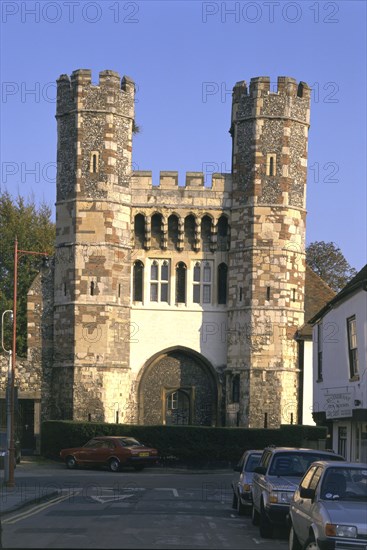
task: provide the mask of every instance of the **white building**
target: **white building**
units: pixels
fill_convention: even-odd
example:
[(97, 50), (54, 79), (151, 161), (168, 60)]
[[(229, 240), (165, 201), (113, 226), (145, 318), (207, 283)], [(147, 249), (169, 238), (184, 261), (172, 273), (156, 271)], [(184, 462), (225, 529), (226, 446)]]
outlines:
[(310, 320), (313, 325), (313, 417), (318, 425), (328, 425), (333, 450), (345, 456), (347, 460), (366, 462), (367, 458), (367, 294), (367, 264), (322, 310)]

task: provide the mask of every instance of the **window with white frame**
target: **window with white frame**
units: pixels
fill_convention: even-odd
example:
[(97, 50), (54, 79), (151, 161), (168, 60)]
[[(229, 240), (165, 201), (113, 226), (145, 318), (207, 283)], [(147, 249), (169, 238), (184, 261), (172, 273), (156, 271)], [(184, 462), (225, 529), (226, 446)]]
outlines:
[(150, 298), (151, 302), (169, 302), (169, 260), (153, 260), (151, 264), (150, 271)]
[(193, 302), (200, 304), (200, 303), (207, 304), (211, 303), (212, 299), (212, 287), (213, 269), (212, 262), (206, 261), (203, 261), (194, 263), (193, 274)]
[(348, 318), (347, 321), (348, 343), (349, 358), (350, 378), (357, 377), (359, 372), (358, 363), (357, 333), (356, 320), (355, 314), (354, 316)]

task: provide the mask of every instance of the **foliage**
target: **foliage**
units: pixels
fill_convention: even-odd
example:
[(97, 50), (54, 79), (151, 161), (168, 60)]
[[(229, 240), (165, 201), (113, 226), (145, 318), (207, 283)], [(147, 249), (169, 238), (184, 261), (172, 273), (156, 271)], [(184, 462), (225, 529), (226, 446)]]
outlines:
[[(53, 253), (55, 237), (55, 227), (51, 220), (51, 208), (44, 203), (37, 207), (32, 197), (26, 200), (19, 195), (14, 199), (7, 191), (0, 194), (0, 233), (1, 237), (0, 276), (1, 283), (0, 292), (0, 313), (7, 309), (13, 310), (14, 256), (14, 242), (17, 235), (19, 250)], [(18, 260), (17, 311), (17, 355), (26, 356), (27, 322), (26, 316), (27, 298), (27, 293), (31, 284), (42, 264), (42, 256), (20, 255)], [(7, 349), (11, 347), (11, 325), (7, 321), (4, 325), (5, 342)]]
[(338, 246), (334, 242), (315, 241), (306, 248), (306, 261), (313, 271), (319, 275), (328, 285), (332, 289), (337, 293), (356, 275), (357, 271), (353, 268), (349, 264)]
[(98, 435), (120, 435), (131, 436), (150, 446), (158, 449), (162, 465), (172, 463), (199, 466), (221, 465), (234, 466), (239, 460), (246, 449), (261, 449), (270, 444), (289, 446), (315, 446), (315, 441), (326, 438), (326, 428), (314, 426), (285, 425), (278, 429), (215, 428), (209, 427), (181, 426), (150, 426), (64, 421), (47, 421), (42, 424), (41, 438), (43, 455), (56, 458), (62, 448), (66, 448), (83, 445), (91, 438)]

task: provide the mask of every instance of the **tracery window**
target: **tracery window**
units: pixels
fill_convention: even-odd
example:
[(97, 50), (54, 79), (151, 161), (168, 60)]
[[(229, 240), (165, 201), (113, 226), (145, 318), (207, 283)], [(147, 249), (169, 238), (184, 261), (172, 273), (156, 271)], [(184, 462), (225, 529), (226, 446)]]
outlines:
[(151, 264), (150, 273), (150, 300), (153, 302), (169, 302), (169, 260), (153, 260)]
[(209, 304), (212, 300), (212, 263), (208, 261), (204, 261), (200, 262), (196, 262), (194, 266), (193, 273), (193, 302), (198, 303)]

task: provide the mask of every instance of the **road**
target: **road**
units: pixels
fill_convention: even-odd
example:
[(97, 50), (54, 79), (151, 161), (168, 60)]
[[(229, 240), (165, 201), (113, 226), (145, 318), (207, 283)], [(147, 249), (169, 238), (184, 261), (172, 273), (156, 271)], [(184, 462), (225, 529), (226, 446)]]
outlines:
[(55, 487), (60, 494), (48, 502), (30, 506), (3, 518), (3, 547), (8, 548), (75, 548), (178, 549), (255, 549), (287, 550), (287, 532), (276, 532), (274, 540), (260, 538), (257, 527), (252, 526), (250, 518), (240, 516), (231, 508), (232, 496), (230, 483), (232, 478), (232, 471), (181, 471), (150, 468), (138, 473), (130, 471), (115, 473), (97, 470), (87, 470), (67, 471), (62, 464), (55, 463), (50, 466), (38, 468), (32, 471), (26, 467), (17, 469), (17, 488), (26, 494), (32, 480), (32, 491), (41, 495), (45, 487)]

